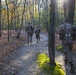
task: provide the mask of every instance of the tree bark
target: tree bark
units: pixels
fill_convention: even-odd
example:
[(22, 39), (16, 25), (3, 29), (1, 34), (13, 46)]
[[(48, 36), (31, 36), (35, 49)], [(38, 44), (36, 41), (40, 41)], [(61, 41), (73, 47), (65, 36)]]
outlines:
[(55, 19), (55, 0), (50, 0), (51, 4), (50, 5), (50, 22), (48, 34), (49, 35), (48, 40), (49, 38), (48, 43), (49, 56), (50, 60), (50, 65), (55, 65), (55, 48), (54, 50), (55, 46), (55, 36), (54, 31)]
[(68, 7), (68, 17), (70, 21), (70, 22), (72, 25), (74, 21), (74, 17), (75, 5), (75, 0), (69, 0)]
[(0, 1), (0, 38), (1, 36), (1, 6), (2, 8), (1, 4), (1, 0)]
[(46, 8), (45, 12), (47, 13), (46, 18), (47, 18), (46, 25), (46, 31), (48, 31), (48, 0), (46, 0), (46, 3), (45, 10)]
[[(24, 5), (24, 9), (22, 13), (22, 18), (21, 22), (20, 29), (17, 34), (16, 38), (19, 38), (20, 37), (21, 29), (22, 31), (23, 20), (25, 9), (25, 4)], [(26, 4), (26, 0), (25, 1)]]
[(64, 18), (68, 17), (67, 16), (67, 10), (68, 4), (66, 0), (64, 0), (64, 7), (63, 5), (64, 9)]
[(38, 0), (38, 13), (39, 23), (38, 24), (40, 28), (40, 0)]
[(7, 0), (6, 1), (7, 10), (7, 14), (8, 26), (8, 42), (9, 40), (9, 12), (8, 7)]

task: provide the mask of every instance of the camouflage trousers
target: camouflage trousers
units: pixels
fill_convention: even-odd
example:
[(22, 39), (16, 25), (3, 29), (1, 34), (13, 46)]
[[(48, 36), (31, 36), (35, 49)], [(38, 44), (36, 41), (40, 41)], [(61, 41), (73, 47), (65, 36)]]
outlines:
[(40, 34), (35, 34), (37, 42), (40, 41)]
[(73, 58), (72, 51), (73, 43), (67, 43), (64, 41), (62, 41), (63, 49), (63, 51), (65, 55), (65, 61), (66, 59), (68, 63), (71, 62), (73, 62)]
[(32, 43), (32, 39), (33, 33), (27, 33), (28, 42), (29, 43), (27, 44)]

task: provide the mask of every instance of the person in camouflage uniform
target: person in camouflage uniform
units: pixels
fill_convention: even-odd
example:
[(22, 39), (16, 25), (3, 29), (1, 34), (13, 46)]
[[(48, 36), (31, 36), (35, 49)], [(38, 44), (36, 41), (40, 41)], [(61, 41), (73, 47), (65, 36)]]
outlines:
[(64, 22), (65, 23), (61, 25), (59, 29), (59, 33), (60, 39), (61, 41), (62, 39), (63, 51), (65, 55), (65, 62), (67, 65), (67, 61), (69, 63), (71, 67), (70, 72), (73, 73), (75, 69), (73, 62), (73, 58), (72, 51), (74, 38), (73, 35), (74, 35), (73, 28), (74, 30), (74, 26), (70, 24), (70, 22), (68, 18), (65, 18)]
[(34, 33), (35, 32), (37, 42), (40, 41), (40, 30), (39, 26), (36, 26), (35, 29)]
[(28, 24), (26, 28), (25, 29), (27, 33), (28, 40), (28, 44), (29, 42), (32, 43), (32, 38), (34, 31), (34, 26), (29, 23), (31, 22), (28, 22)]

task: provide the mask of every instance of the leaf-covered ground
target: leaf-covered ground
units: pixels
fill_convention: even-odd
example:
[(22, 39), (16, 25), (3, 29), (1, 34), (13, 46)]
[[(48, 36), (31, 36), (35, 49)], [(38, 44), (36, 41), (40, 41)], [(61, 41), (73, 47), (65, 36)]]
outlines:
[(42, 36), (41, 34), (42, 38), (41, 36), (41, 41), (37, 43), (35, 39), (35, 35), (33, 38), (33, 43), (28, 45), (28, 44), (25, 43), (25, 44), (13, 51), (9, 53), (8, 54), (5, 58), (6, 60), (2, 62), (2, 67), (0, 68), (1, 72), (0, 70), (0, 75), (16, 75), (14, 74), (19, 75), (26, 75), (30, 74), (31, 75), (35, 75), (39, 72), (36, 62), (36, 57), (37, 53), (45, 51), (47, 51), (46, 48), (47, 50), (46, 43), (47, 45), (46, 38), (48, 37), (45, 37), (44, 32)]
[[(35, 39), (35, 35), (33, 38), (33, 43), (29, 45), (26, 44), (26, 42), (25, 42), (26, 40), (24, 35), (24, 40), (22, 36), (19, 40), (16, 39), (12, 40), (12, 45), (13, 46), (13, 44), (16, 48), (14, 47), (11, 49), (13, 50), (9, 50), (7, 47), (7, 53), (6, 51), (4, 52), (5, 58), (6, 59), (2, 61), (1, 59), (2, 65), (0, 65), (0, 71), (1, 69), (0, 74), (1, 75), (48, 75), (43, 72), (41, 72), (41, 71), (37, 66), (37, 62), (36, 64), (37, 56), (36, 58), (37, 53), (46, 53), (48, 56), (48, 37), (47, 37), (48, 35), (44, 33), (42, 34), (41, 35), (41, 41), (37, 43)], [(59, 61), (59, 63), (62, 67), (63, 69), (67, 71), (67, 75), (71, 75), (73, 74), (70, 74), (69, 69), (70, 69), (69, 65), (65, 65), (64, 62), (64, 56), (62, 52), (58, 51), (56, 51), (55, 54), (57, 55), (55, 55), (56, 57), (55, 58), (58, 63)], [(76, 50), (75, 46), (76, 48), (75, 43), (73, 49), (74, 53), (73, 51), (74, 59), (74, 63), (76, 66), (76, 53), (75, 48)], [(58, 35), (56, 35), (56, 46), (61, 45), (61, 43), (59, 39), (58, 40)], [(4, 45), (9, 47), (10, 45), (10, 40), (7, 44), (7, 40), (6, 43), (6, 45)], [(21, 45), (21, 42), (23, 45), (21, 47), (18, 47)], [(17, 45), (19, 44), (19, 46), (18, 46), (15, 45), (17, 44)], [(74, 74), (72, 75), (75, 75), (76, 75), (76, 73)], [(18, 41), (21, 40), (20, 42)], [(25, 33), (23, 34), (25, 35)], [(14, 44), (13, 43), (14, 42), (15, 42)], [(25, 43), (24, 45), (23, 43)], [(0, 45), (2, 45), (1, 43)], [(7, 45), (8, 43), (9, 45)]]
[(16, 33), (14, 32), (10, 33), (12, 34), (9, 38), (10, 38), (8, 42), (8, 40), (7, 37), (8, 39), (7, 35), (7, 31), (5, 31), (2, 33), (2, 37), (0, 37), (0, 68), (3, 68), (1, 66), (4, 61), (6, 61), (6, 57), (9, 53), (13, 51), (20, 46), (25, 43), (27, 39), (26, 37), (27, 36), (21, 33), (21, 35), (19, 39), (16, 39), (15, 35), (16, 37)]

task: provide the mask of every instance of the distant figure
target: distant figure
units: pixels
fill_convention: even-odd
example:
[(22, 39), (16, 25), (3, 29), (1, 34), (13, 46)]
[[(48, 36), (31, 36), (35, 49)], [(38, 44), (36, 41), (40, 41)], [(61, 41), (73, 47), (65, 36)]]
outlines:
[(40, 41), (40, 30), (39, 26), (36, 26), (35, 31), (36, 38), (37, 42)]
[(65, 62), (67, 65), (67, 61), (69, 63), (71, 68), (70, 71), (72, 73), (74, 73), (75, 67), (73, 63), (73, 55), (72, 54), (73, 42), (75, 39), (74, 33), (75, 35), (74, 30), (75, 28), (74, 27), (71, 23), (70, 25), (70, 22), (68, 18), (65, 18), (64, 22), (65, 23), (61, 25), (59, 29), (59, 36), (61, 41), (62, 39), (63, 51), (65, 55)]
[(32, 38), (34, 31), (34, 26), (29, 23), (31, 22), (28, 22), (28, 24), (26, 28), (27, 35), (28, 39), (28, 44), (31, 43), (32, 43)]

